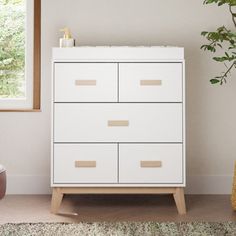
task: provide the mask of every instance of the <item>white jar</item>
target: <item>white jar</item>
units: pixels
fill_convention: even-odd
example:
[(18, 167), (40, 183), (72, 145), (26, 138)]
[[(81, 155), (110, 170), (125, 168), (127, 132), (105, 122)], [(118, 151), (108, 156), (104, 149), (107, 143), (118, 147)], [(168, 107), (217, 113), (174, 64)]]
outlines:
[(60, 41), (60, 47), (63, 48), (74, 47), (75, 45), (75, 40), (72, 38), (67, 39), (63, 38), (61, 38)]

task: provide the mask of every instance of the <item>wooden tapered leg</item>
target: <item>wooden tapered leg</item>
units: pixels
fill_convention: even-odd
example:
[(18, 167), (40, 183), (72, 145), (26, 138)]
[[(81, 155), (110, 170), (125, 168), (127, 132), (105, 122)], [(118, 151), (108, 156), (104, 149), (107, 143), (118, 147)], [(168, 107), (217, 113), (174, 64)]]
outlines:
[(186, 207), (185, 203), (184, 190), (183, 188), (176, 188), (176, 192), (173, 194), (174, 198), (177, 208), (179, 214), (181, 215), (186, 214)]
[(56, 214), (58, 213), (63, 197), (63, 193), (60, 190), (60, 188), (53, 188), (53, 191), (51, 203), (51, 213)]

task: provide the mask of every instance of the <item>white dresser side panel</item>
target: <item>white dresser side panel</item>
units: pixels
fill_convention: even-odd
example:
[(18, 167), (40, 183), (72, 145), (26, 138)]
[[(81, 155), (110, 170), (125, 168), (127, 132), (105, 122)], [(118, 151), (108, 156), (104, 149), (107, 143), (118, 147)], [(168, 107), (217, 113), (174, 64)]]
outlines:
[(187, 143), (186, 136), (186, 80), (185, 65), (185, 61), (183, 61), (182, 66), (183, 73), (182, 71), (183, 77), (183, 105), (182, 103), (183, 109), (183, 141), (183, 182), (185, 187), (186, 185), (186, 141)]

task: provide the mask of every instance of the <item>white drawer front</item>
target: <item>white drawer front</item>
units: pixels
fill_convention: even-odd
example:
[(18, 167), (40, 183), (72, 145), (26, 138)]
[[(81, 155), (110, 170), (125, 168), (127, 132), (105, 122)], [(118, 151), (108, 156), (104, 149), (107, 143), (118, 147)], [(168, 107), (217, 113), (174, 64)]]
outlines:
[(183, 182), (183, 169), (182, 144), (119, 144), (119, 183), (153, 183), (164, 184), (171, 183), (175, 184)]
[(174, 103), (176, 104), (141, 104), (137, 103), (133, 104), (120, 104), (116, 103), (114, 104), (55, 104), (54, 131), (54, 141), (57, 142), (182, 142), (182, 104)]
[(121, 102), (182, 102), (182, 79), (183, 81), (182, 63), (119, 63), (119, 76), (120, 94), (119, 98)]
[(55, 79), (55, 102), (117, 102), (117, 63), (55, 63)]
[(117, 144), (54, 144), (54, 183), (75, 183), (117, 183), (118, 179), (117, 178)]

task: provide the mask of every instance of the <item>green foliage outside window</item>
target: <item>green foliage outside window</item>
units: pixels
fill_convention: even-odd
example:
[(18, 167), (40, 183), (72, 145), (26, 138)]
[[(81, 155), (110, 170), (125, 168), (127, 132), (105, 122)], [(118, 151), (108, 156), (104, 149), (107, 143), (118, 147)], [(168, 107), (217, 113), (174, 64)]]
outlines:
[(214, 32), (203, 31), (201, 34), (208, 40), (207, 44), (202, 45), (201, 49), (207, 50), (213, 53), (215, 53), (219, 51), (223, 54), (213, 57), (213, 60), (219, 63), (223, 63), (226, 68), (224, 72), (212, 79), (209, 81), (213, 84), (224, 84), (227, 80), (232, 71), (236, 69), (236, 8), (236, 0), (205, 0), (203, 4), (210, 4), (214, 3), (220, 6), (227, 6), (232, 20), (232, 29), (228, 29), (225, 25), (218, 28)]
[(20, 98), (25, 97), (25, 4), (24, 0), (0, 0), (0, 98)]

